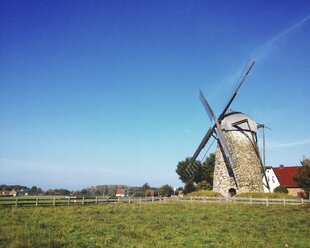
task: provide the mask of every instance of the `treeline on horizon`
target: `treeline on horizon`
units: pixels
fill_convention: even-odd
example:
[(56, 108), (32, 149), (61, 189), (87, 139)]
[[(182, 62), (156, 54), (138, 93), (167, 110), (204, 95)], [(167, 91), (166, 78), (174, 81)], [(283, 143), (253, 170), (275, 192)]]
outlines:
[[(26, 186), (18, 185), (12, 185), (0, 184), (0, 190), (14, 190), (18, 191), (22, 190), (30, 195), (83, 195), (106, 196), (115, 196), (117, 189), (125, 189), (128, 196), (141, 197), (148, 196), (147, 190), (154, 190), (154, 195), (156, 196), (160, 194), (171, 195), (173, 194), (173, 188), (169, 185), (164, 185), (159, 188), (155, 187), (151, 187), (147, 182), (141, 186), (115, 185), (100, 185), (84, 188), (80, 190), (72, 191), (65, 189), (59, 188), (61, 189), (49, 189), (45, 191), (40, 188), (41, 187), (33, 186), (30, 188)], [(180, 187), (177, 191), (182, 189)]]

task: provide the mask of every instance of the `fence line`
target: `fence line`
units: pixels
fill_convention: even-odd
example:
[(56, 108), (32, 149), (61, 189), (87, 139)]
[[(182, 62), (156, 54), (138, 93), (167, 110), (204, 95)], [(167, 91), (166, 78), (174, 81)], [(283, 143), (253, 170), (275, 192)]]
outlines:
[(289, 205), (300, 206), (310, 206), (310, 200), (299, 199), (275, 198), (256, 198), (248, 197), (250, 198), (242, 197), (208, 197), (204, 196), (174, 197), (139, 197), (135, 198), (131, 197), (121, 197), (117, 198), (113, 197), (54, 197), (45, 197), (47, 196), (40, 197), (0, 197), (0, 206), (14, 206), (18, 207), (23, 206), (62, 206), (100, 204), (119, 204), (123, 203), (130, 204), (154, 203), (183, 202), (188, 202), (192, 203), (196, 202), (205, 203), (215, 203), (238, 204), (263, 205), (269, 206), (270, 205), (281, 205), (285, 206)]

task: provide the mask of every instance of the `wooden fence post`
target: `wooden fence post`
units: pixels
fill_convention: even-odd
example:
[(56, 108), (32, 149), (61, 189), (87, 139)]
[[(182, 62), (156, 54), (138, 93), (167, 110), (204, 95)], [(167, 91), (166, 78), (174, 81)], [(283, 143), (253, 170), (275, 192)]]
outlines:
[(70, 196), (68, 199), (68, 206), (70, 206)]
[(283, 198), (283, 204), (285, 207), (286, 203), (285, 198)]
[(301, 198), (301, 206), (304, 206), (304, 200), (305, 199)]
[(18, 198), (16, 198), (16, 201), (15, 206), (18, 207)]
[(36, 197), (36, 206), (38, 206), (38, 197)]
[(118, 197), (118, 203), (120, 203), (120, 197)]
[(53, 206), (57, 205), (56, 204), (56, 198), (54, 196), (53, 201)]
[(251, 195), (250, 197), (250, 204), (252, 205), (253, 204), (252, 197)]
[(96, 196), (95, 204), (98, 204), (98, 197)]
[(139, 203), (141, 203), (142, 199), (141, 201), (142, 198), (140, 196)]
[(130, 205), (131, 201), (130, 196), (129, 197), (128, 202)]
[(268, 207), (269, 206), (268, 197), (266, 197), (266, 206)]
[(85, 201), (85, 199), (83, 195), (82, 201), (82, 205), (84, 205)]
[(154, 197), (152, 197), (152, 203), (154, 203)]
[(192, 203), (192, 196), (190, 196), (190, 200)]

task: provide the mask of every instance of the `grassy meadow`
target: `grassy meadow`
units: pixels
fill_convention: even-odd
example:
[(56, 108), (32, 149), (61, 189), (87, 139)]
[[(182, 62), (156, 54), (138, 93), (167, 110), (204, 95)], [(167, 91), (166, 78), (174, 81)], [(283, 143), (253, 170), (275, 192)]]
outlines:
[(263, 206), (191, 203), (144, 203), (140, 204), (118, 204), (60, 207), (0, 207), (0, 247), (144, 247), (309, 247), (310, 241), (310, 209), (301, 207)]

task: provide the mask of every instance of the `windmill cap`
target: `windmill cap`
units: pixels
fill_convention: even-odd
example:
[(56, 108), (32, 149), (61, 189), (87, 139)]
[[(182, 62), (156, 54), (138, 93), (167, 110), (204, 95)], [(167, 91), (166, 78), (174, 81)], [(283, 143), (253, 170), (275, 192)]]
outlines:
[(221, 123), (221, 126), (223, 130), (230, 131), (240, 131), (241, 128), (244, 131), (251, 131), (257, 133), (257, 123), (251, 118), (243, 113), (239, 112), (230, 112), (232, 113), (225, 114), (224, 118)]

